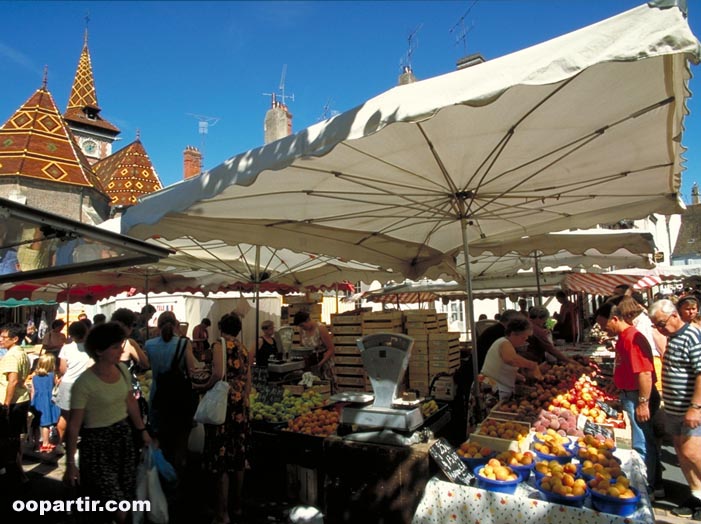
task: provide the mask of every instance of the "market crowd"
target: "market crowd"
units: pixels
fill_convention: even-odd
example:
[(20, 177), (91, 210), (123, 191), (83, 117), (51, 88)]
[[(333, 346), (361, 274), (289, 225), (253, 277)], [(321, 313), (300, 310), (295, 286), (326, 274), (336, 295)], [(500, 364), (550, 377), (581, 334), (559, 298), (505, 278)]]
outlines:
[[(194, 330), (191, 340), (171, 310), (161, 313), (153, 326), (154, 306), (146, 305), (139, 314), (123, 307), (114, 311), (108, 320), (101, 314), (92, 319), (82, 318), (67, 327), (67, 336), (63, 333), (64, 321), (55, 320), (42, 339), (34, 336), (29, 326), (6, 324), (0, 330), (0, 481), (18, 486), (30, 482), (22, 469), (22, 438), (32, 441), (37, 454), (65, 455), (64, 483), (78, 496), (89, 496), (91, 500), (136, 500), (137, 469), (144, 456), (159, 456), (176, 473), (162, 486), (172, 523), (186, 518), (188, 506), (198, 503), (185, 489), (184, 477), (193, 465), (201, 472), (208, 472), (213, 478), (212, 522), (226, 524), (242, 514), (242, 487), (250, 437), (248, 405), (254, 356), (239, 339), (242, 322), (236, 313), (225, 314), (218, 322), (219, 338), (210, 342), (210, 319), (204, 319)], [(229, 384), (224, 424), (197, 426), (193, 419), (200, 397), (221, 380)], [(132, 522), (132, 516), (127, 512), (90, 514), (88, 522)], [(187, 451), (195, 429), (200, 437), (195, 456)], [(40, 351), (24, 351), (31, 344)]]
[[(655, 302), (647, 309), (642, 295), (622, 284), (596, 310), (591, 322), (591, 336), (599, 341), (608, 343), (615, 352), (613, 380), (621, 407), (627, 414), (631, 422), (632, 445), (645, 464), (649, 494), (653, 497), (664, 497), (663, 474), (659, 456), (660, 436), (655, 430), (654, 420), (661, 419), (664, 433), (671, 436), (681, 469), (690, 488), (690, 494), (686, 501), (672, 511), (677, 516), (701, 520), (701, 316), (699, 312), (700, 297), (690, 290), (680, 295), (657, 296)], [(542, 379), (541, 367), (544, 362), (574, 363), (566, 355), (559, 351), (547, 326), (549, 313), (545, 307), (535, 306), (527, 310), (522, 303), (521, 311), (507, 310), (500, 314), (498, 321), (482, 320), (478, 322), (477, 354), (479, 374), (476, 378), (467, 370), (467, 415), (468, 434), (499, 401), (511, 399), (519, 382)], [(561, 305), (557, 321), (565, 323), (555, 330), (554, 336), (566, 341), (574, 341), (579, 328), (575, 306), (562, 291), (556, 296)], [(478, 390), (480, 403), (475, 398)], [(664, 410), (656, 417), (662, 405)], [(486, 328), (480, 332), (480, 324)]]

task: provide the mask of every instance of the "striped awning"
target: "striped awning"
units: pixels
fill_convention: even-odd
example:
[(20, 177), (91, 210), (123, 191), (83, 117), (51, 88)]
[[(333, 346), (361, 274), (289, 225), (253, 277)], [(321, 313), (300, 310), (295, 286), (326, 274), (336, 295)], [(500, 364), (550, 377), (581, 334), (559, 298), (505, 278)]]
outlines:
[(637, 290), (644, 290), (660, 284), (666, 280), (677, 279), (677, 276), (648, 275), (644, 276), (638, 275), (617, 274), (577, 273), (567, 275), (563, 284), (564, 288), (570, 291), (602, 295), (611, 295), (616, 287), (620, 285), (628, 285)]

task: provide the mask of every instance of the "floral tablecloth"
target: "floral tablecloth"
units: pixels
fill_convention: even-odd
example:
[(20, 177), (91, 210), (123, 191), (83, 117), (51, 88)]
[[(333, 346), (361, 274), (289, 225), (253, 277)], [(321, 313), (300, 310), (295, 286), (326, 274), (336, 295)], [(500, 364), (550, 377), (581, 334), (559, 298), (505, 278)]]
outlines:
[(491, 492), (475, 487), (466, 486), (444, 481), (434, 476), (427, 484), (422, 499), (412, 520), (412, 524), (445, 524), (449, 523), (470, 524), (571, 524), (579, 523), (594, 524), (648, 524), (654, 522), (654, 516), (650, 502), (646, 492), (641, 459), (635, 451), (627, 450), (620, 450), (615, 453), (622, 461), (623, 469), (631, 480), (631, 484), (641, 490), (641, 500), (636, 512), (628, 518), (593, 510), (588, 496), (584, 508), (575, 508), (547, 502), (534, 487), (532, 475), (527, 483), (521, 483), (514, 495), (510, 495)]

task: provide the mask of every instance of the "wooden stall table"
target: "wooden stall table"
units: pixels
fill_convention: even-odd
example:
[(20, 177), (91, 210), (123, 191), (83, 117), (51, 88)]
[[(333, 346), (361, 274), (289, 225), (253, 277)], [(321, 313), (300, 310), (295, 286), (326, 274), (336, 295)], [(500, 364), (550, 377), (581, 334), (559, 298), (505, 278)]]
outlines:
[(642, 461), (636, 451), (620, 450), (615, 453), (622, 461), (623, 469), (631, 480), (631, 484), (641, 491), (641, 500), (635, 513), (627, 517), (618, 516), (593, 510), (589, 496), (582, 508), (570, 507), (545, 501), (534, 486), (534, 475), (525, 483), (521, 483), (514, 495), (491, 492), (478, 488), (444, 481), (434, 476), (427, 484), (423, 497), (412, 520), (412, 524), (441, 524), (445, 523), (472, 524), (479, 522), (495, 524), (648, 524), (654, 521), (654, 515), (645, 487)]

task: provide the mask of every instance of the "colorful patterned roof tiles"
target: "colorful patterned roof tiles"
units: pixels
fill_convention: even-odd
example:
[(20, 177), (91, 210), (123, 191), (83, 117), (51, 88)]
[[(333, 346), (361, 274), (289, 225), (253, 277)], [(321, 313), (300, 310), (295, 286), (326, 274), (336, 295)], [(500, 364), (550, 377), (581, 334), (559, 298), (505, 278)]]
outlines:
[(73, 135), (58, 109), (49, 91), (44, 86), (35, 92), (0, 128), (0, 176), (21, 176), (80, 186), (92, 187), (104, 192), (102, 185), (92, 170), (88, 161), (77, 145)]
[(104, 187), (106, 192), (111, 199), (111, 206), (130, 206), (136, 204), (139, 197), (161, 189), (162, 184), (141, 141), (137, 137), (135, 141), (108, 157), (94, 164), (93, 168)]
[(84, 125), (97, 127), (117, 134), (121, 131), (115, 126), (100, 116), (100, 109), (98, 104), (93, 73), (88, 45), (87, 32), (86, 28), (84, 42), (77, 69), (64, 118), (69, 121)]

